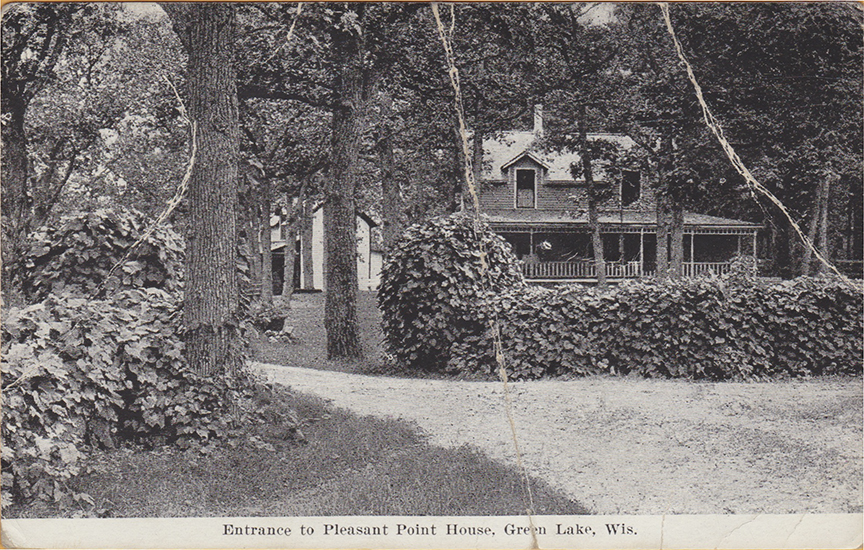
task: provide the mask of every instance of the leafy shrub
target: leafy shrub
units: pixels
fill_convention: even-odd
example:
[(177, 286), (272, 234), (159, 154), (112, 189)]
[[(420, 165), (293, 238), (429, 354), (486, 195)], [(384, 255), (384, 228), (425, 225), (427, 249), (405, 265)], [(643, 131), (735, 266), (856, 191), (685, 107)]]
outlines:
[[(630, 282), (605, 290), (574, 285), (550, 289), (536, 288), (522, 289), (514, 288), (493, 297), (490, 306), (497, 316), (508, 373), (515, 378), (534, 378), (551, 375), (579, 375), (608, 372), (656, 377), (678, 377), (694, 379), (749, 379), (861, 373), (864, 326), (861, 289), (834, 278), (803, 278), (771, 285), (745, 281), (739, 273), (724, 279), (713, 278), (670, 281), (645, 280)], [(491, 372), (495, 365), (489, 328), (486, 333), (468, 339), (454, 347), (453, 366), (464, 372)]]
[[(13, 273), (14, 280), (30, 303), (42, 301), (51, 293), (69, 292), (88, 297), (103, 283), (113, 267), (145, 232), (146, 224), (141, 214), (124, 208), (115, 207), (67, 215), (54, 225), (42, 227), (30, 236), (28, 246)], [(133, 288), (160, 288), (172, 293), (182, 287), (183, 239), (170, 228), (160, 226), (134, 250), (131, 256), (104, 286), (111, 291)]]
[(252, 300), (249, 307), (248, 316), (251, 323), (258, 331), (263, 332), (271, 331), (278, 332), (283, 330), (285, 321), (290, 312), (290, 302), (283, 301), (281, 297), (274, 297), (272, 303), (267, 303), (259, 299)]
[(22, 501), (35, 498), (59, 501), (77, 496), (69, 491), (65, 481), (76, 474), (89, 446), (110, 447), (123, 440), (147, 443), (176, 442), (183, 446), (192, 442), (225, 435), (228, 397), (242, 387), (237, 381), (203, 379), (186, 369), (183, 363), (180, 312), (176, 296), (157, 289), (124, 290), (109, 300), (91, 300), (65, 295), (48, 297), (43, 303), (5, 312), (2, 324), (3, 428), (2, 437), (3, 501), (8, 504), (13, 497)]
[(431, 219), (422, 224), (409, 227), (393, 247), (383, 267), (378, 297), (382, 313), (386, 348), (404, 366), (411, 369), (436, 370), (446, 368), (451, 354), (451, 346), (471, 336), (482, 333), (488, 322), (485, 304), (488, 299), (506, 288), (525, 285), (518, 263), (508, 243), (494, 233), (484, 223), (476, 222), (469, 214), (455, 214)]

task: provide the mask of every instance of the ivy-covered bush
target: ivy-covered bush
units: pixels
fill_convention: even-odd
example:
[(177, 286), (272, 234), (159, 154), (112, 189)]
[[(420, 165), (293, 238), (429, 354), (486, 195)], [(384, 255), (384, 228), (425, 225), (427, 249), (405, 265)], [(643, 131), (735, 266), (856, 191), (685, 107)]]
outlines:
[(170, 292), (178, 291), (182, 287), (183, 239), (175, 232), (166, 226), (158, 226), (152, 234), (134, 249), (129, 259), (112, 276), (112, 281), (104, 281), (111, 269), (146, 231), (147, 225), (141, 213), (117, 206), (103, 209), (66, 215), (56, 223), (44, 226), (30, 236), (27, 247), (12, 276), (29, 303), (44, 300), (49, 294), (69, 291), (82, 296), (89, 296), (105, 282), (105, 288), (111, 292), (133, 288), (158, 288)]
[[(738, 276), (672, 281), (643, 280), (630, 282), (604, 290), (575, 285), (552, 288), (511, 289), (493, 298), (489, 306), (496, 312), (507, 369), (513, 378), (601, 373), (636, 374), (649, 377), (680, 377), (694, 379), (761, 379), (836, 374), (861, 374), (864, 336), (862, 289), (834, 278), (803, 278), (771, 285)], [(495, 367), (490, 331), (454, 346), (453, 367), (465, 372), (492, 372)]]
[(65, 482), (78, 473), (82, 459), (90, 447), (111, 447), (124, 440), (152, 444), (172, 441), (184, 446), (192, 442), (225, 435), (228, 397), (240, 388), (238, 383), (220, 379), (203, 379), (186, 369), (182, 360), (180, 310), (175, 296), (155, 288), (125, 290), (106, 300), (91, 300), (67, 295), (51, 295), (41, 303), (4, 312), (2, 323), (2, 384), (3, 405), (2, 440), (3, 502), (8, 504), (13, 498), (22, 502), (35, 498), (56, 501), (75, 497)]
[(508, 288), (525, 286), (519, 264), (508, 243), (489, 229), (485, 223), (478, 223), (470, 214), (455, 214), (431, 219), (422, 224), (409, 227), (393, 247), (383, 267), (378, 299), (383, 315), (383, 327), (386, 347), (400, 365), (409, 369), (438, 370), (446, 368), (451, 356), (451, 346), (469, 337), (483, 332), (488, 323), (485, 304), (493, 296)]

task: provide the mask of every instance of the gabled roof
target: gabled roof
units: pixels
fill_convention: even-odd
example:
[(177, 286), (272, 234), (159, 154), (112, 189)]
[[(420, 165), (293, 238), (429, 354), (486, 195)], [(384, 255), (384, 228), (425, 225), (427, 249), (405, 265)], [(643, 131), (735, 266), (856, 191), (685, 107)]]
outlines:
[(544, 168), (548, 170), (550, 167), (550, 165), (542, 160), (538, 155), (530, 151), (524, 151), (512, 159), (501, 166), (501, 170), (505, 170), (515, 163), (523, 158), (527, 157), (531, 159), (535, 162), (540, 165)]
[[(483, 140), (484, 158), (482, 178), (488, 181), (503, 181), (507, 180), (506, 171), (515, 162), (527, 155), (547, 170), (547, 181), (554, 182), (573, 182), (570, 168), (571, 164), (581, 162), (580, 154), (573, 152), (550, 152), (544, 151), (538, 146), (536, 133), (529, 131), (512, 131), (499, 134), (497, 137)], [(589, 140), (596, 140), (601, 139), (614, 142), (627, 150), (636, 144), (629, 136), (617, 134), (608, 134), (596, 133), (587, 135)], [(597, 180), (603, 180), (603, 173), (597, 173)]]

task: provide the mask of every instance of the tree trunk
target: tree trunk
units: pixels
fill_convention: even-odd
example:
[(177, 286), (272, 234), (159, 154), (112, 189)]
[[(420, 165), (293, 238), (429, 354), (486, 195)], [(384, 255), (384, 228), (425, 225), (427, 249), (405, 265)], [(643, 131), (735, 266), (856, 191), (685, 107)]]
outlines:
[(24, 122), (26, 107), (10, 99), (4, 107), (4, 112), (9, 113), (10, 117), (7, 124), (2, 124), (2, 174), (0, 178), (2, 182), (2, 215), (3, 219), (2, 230), (2, 279), (0, 283), (4, 307), (21, 305), (23, 300), (19, 293), (12, 284), (11, 272), (20, 256), (24, 240), (27, 236), (23, 227), (25, 218), (29, 209), (28, 190), (28, 162)]
[(683, 209), (678, 203), (673, 203), (671, 208), (670, 229), (670, 255), (669, 276), (674, 279), (682, 278), (683, 270), (683, 244), (684, 214)]
[(376, 147), (382, 184), (382, 237), (384, 248), (388, 252), (402, 232), (403, 203), (399, 184), (396, 178), (392, 132), (391, 128), (385, 127), (376, 143)]
[(619, 262), (624, 262), (627, 260), (626, 256), (625, 237), (625, 233), (619, 233), (618, 238), (618, 254)]
[(294, 277), (296, 258), (297, 220), (295, 220), (287, 226), (285, 256), (283, 265), (282, 284), (282, 289), (281, 294), (283, 301), (287, 304), (290, 300), (294, 290)]
[[(807, 238), (815, 247), (818, 228), (821, 216), (823, 187), (821, 181), (817, 189), (816, 199), (812, 207), (808, 227)], [(802, 245), (803, 250), (801, 254), (801, 263), (798, 270), (800, 275), (806, 276), (810, 274), (812, 269), (812, 261), (813, 257), (812, 250), (809, 246)]]
[(163, 4), (186, 45), (189, 56), (187, 64), (188, 101), (190, 117), (197, 126), (198, 155), (192, 171), (189, 190), (189, 222), (184, 308), (186, 335), (185, 355), (189, 366), (202, 376), (232, 375), (240, 365), (242, 358), (237, 330), (239, 299), (236, 259), (236, 233), (239, 126), (234, 60), (235, 14), (232, 4), (193, 4)]
[(259, 229), (261, 248), (261, 275), (260, 279), (261, 287), (261, 299), (264, 304), (272, 304), (273, 300), (273, 273), (271, 228), (270, 221), (272, 210), (270, 186), (269, 178), (264, 177), (261, 182), (261, 201), (260, 206)]
[(350, 30), (333, 27), (331, 33), (332, 52), (337, 74), (334, 90), (334, 105), (331, 123), (331, 160), (329, 177), (325, 184), (324, 220), (326, 276), (325, 326), (327, 337), (327, 358), (357, 358), (362, 356), (357, 317), (357, 295), (358, 291), (356, 217), (354, 197), (358, 179), (357, 164), (362, 135), (361, 118), (365, 104), (368, 76), (365, 72), (363, 54), (358, 37)]
[(252, 217), (245, 222), (245, 230), (248, 236), (247, 241), (249, 269), (249, 280), (250, 292), (255, 282), (260, 281), (261, 273), (260, 246), (259, 217), (258, 210), (255, 209)]
[(450, 210), (453, 212), (460, 212), (464, 211), (466, 206), (465, 199), (465, 195), (468, 191), (467, 184), (466, 162), (470, 162), (471, 159), (466, 157), (460, 123), (458, 115), (454, 112), (451, 121), (453, 131), (454, 145), (452, 163), (454, 185), (451, 205)]
[(591, 231), (595, 271), (598, 287), (602, 288), (606, 287), (606, 269), (602, 236), (600, 229), (598, 210), (598, 196), (599, 192), (593, 179), (593, 172), (591, 151), (588, 145), (587, 137), (586, 109), (583, 104), (580, 108), (580, 118), (578, 124), (580, 154), (582, 159), (582, 170), (588, 197), (588, 220)]
[[(472, 156), (471, 161), (472, 175), (474, 182), (474, 188), (479, 200), (480, 187), (482, 178), (483, 160), (484, 155), (483, 144), (485, 134), (479, 124), (479, 112), (475, 119), (478, 123), (473, 136), (471, 154)], [(474, 206), (474, 198), (472, 197), (468, 204)], [(470, 189), (466, 188), (466, 191), (470, 193)]]
[[(829, 224), (828, 211), (830, 207), (830, 200), (831, 180), (840, 178), (835, 174), (831, 174), (824, 178), (820, 190), (820, 230), (818, 240), (818, 250), (825, 259), (830, 261), (831, 255), (829, 248)], [(828, 268), (823, 261), (819, 263), (819, 273), (828, 273)]]
[(670, 183), (668, 175), (672, 171), (673, 161), (673, 141), (667, 128), (667, 134), (663, 136), (661, 144), (660, 159), (658, 170), (658, 185), (655, 204), (657, 221), (656, 246), (656, 276), (663, 281), (669, 278), (669, 243), (671, 219), (672, 201), (670, 194)]
[(601, 288), (605, 287), (607, 282), (606, 277), (606, 269), (602, 237), (598, 217), (597, 203), (593, 200), (589, 200), (588, 204), (589, 224), (592, 235), (592, 246), (594, 258), (596, 277), (597, 275), (597, 286)]
[(303, 274), (303, 290), (314, 290), (314, 265), (312, 251), (313, 229), (313, 222), (312, 201), (310, 199), (303, 202), (300, 224), (301, 224), (301, 270)]

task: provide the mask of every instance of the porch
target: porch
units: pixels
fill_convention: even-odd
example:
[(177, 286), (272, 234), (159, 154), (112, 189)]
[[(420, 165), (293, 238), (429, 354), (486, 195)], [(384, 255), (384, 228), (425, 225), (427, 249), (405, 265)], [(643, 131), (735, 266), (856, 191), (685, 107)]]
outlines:
[[(516, 255), (523, 263), (523, 274), (528, 281), (549, 282), (568, 281), (595, 282), (597, 277), (593, 256), (592, 240), (587, 222), (579, 214), (567, 220), (566, 215), (537, 212), (526, 216), (520, 212), (514, 213), (490, 214), (490, 227), (511, 244)], [(738, 256), (756, 256), (758, 224), (697, 214), (686, 213), (683, 234), (683, 256), (682, 273), (683, 277), (695, 277), (710, 274), (721, 275), (729, 272), (732, 260)], [(645, 212), (618, 212), (600, 217), (607, 280), (613, 282), (653, 275), (656, 271), (657, 255), (656, 216)]]

